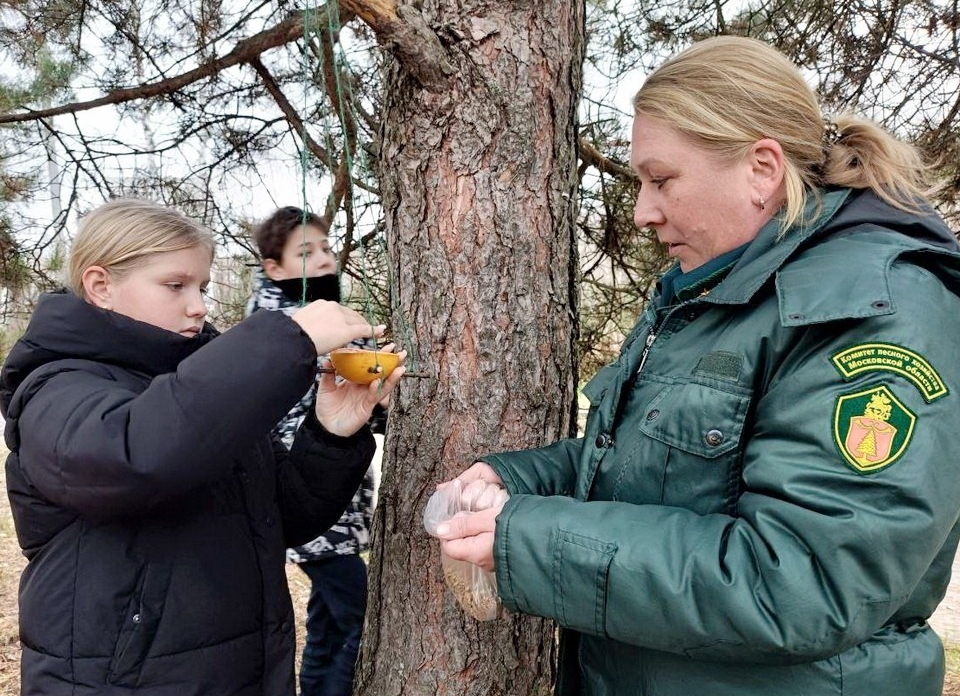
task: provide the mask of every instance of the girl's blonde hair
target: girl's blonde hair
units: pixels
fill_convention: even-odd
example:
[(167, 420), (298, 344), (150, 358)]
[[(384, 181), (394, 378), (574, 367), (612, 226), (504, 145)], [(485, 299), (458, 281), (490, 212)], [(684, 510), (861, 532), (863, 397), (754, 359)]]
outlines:
[(210, 231), (177, 210), (139, 199), (114, 199), (96, 208), (84, 217), (71, 248), (68, 269), (68, 285), (79, 297), (84, 297), (82, 282), (83, 271), (92, 266), (101, 266), (117, 279), (146, 262), (154, 254), (173, 251), (200, 246), (209, 250), (212, 262), (214, 251), (214, 240)]
[(818, 186), (838, 186), (872, 190), (885, 201), (901, 209), (914, 210), (938, 190), (930, 178), (930, 171), (916, 147), (900, 141), (876, 124), (847, 112), (825, 121), (815, 94), (790, 59), (761, 41), (745, 37), (721, 36), (700, 41), (662, 64), (650, 75), (634, 98), (634, 112), (663, 121), (701, 147), (727, 162), (739, 161), (756, 141), (767, 137), (779, 142), (784, 152), (786, 200), (781, 223), (783, 231), (801, 220), (808, 196), (818, 196)]

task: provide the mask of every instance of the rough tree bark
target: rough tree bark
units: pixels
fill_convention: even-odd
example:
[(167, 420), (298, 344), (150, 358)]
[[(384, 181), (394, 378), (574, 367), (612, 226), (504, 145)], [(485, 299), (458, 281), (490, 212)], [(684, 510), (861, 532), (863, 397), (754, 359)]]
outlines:
[[(434, 32), (436, 43), (419, 41), (404, 51), (402, 31), (381, 42), (396, 58), (388, 77), (380, 158), (383, 204), (394, 280), (396, 336), (419, 356), (413, 367), (433, 378), (404, 381), (392, 404), (378, 509), (374, 525), (368, 615), (355, 693), (367, 696), (431, 695), (520, 696), (548, 693), (552, 684), (555, 659), (553, 623), (520, 615), (481, 624), (463, 614), (443, 582), (437, 542), (424, 534), (421, 515), (437, 482), (453, 477), (486, 452), (540, 446), (569, 435), (574, 426), (575, 362), (575, 284), (576, 117), (583, 55), (584, 7), (582, 0), (548, 0), (517, 2), (428, 0), (377, 14), (383, 3), (343, 2), (377, 30), (377, 19), (395, 28), (398, 22)], [(407, 65), (419, 50), (418, 66)]]

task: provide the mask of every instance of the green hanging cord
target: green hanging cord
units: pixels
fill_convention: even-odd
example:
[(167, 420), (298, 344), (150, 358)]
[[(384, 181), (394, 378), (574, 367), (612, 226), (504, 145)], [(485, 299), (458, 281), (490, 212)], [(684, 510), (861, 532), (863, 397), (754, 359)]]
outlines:
[[(405, 320), (400, 307), (397, 289), (399, 285), (395, 282), (395, 278), (388, 259), (387, 268), (389, 301), (392, 315), (396, 317), (397, 329), (408, 350), (409, 364), (414, 373), (419, 373), (420, 360), (415, 349), (409, 324)], [(384, 240), (384, 252), (386, 255), (386, 243)]]
[[(344, 158), (352, 190), (353, 155), (349, 141), (347, 111), (352, 104), (352, 95), (349, 84), (345, 90), (340, 78), (340, 62), (347, 63), (333, 41), (340, 28), (338, 4), (334, 2), (327, 5), (328, 30), (330, 37), (330, 46), (333, 63), (332, 67), (335, 87), (338, 101), (338, 116), (343, 135)], [(321, 74), (323, 73), (325, 52), (323, 46), (323, 37), (315, 20), (315, 15), (308, 10), (305, 14), (304, 73), (309, 74), (307, 51), (311, 41), (311, 30), (317, 40)], [(369, 323), (374, 326), (373, 303), (365, 245), (357, 244), (360, 251), (361, 281), (364, 292), (364, 312)], [(306, 147), (301, 151), (302, 157), (304, 211), (307, 211), (306, 196), (306, 174), (307, 170)], [(333, 139), (330, 133), (329, 121), (324, 117), (325, 142), (329, 151), (333, 152)], [(409, 342), (408, 328), (403, 321), (405, 330), (403, 338)], [(373, 337), (374, 349), (375, 353), (379, 351), (377, 339)], [(338, 255), (338, 280), (342, 271)], [(306, 283), (305, 258), (304, 260), (304, 288)], [(376, 358), (376, 366), (380, 367), (379, 358)], [(395, 314), (399, 317), (399, 312), (392, 308)], [(391, 289), (393, 285), (391, 277), (390, 284)], [(395, 295), (391, 290), (391, 299)], [(363, 157), (362, 148), (359, 155)], [(304, 132), (304, 144), (306, 140)]]
[[(353, 157), (349, 141), (347, 112), (348, 104), (340, 77), (342, 56), (338, 55), (338, 51), (333, 39), (340, 27), (338, 2), (329, 3), (327, 13), (331, 52), (333, 59), (332, 71), (337, 95), (338, 116), (343, 134), (343, 145), (347, 171), (347, 176), (351, 183), (350, 190), (352, 190)], [(373, 325), (371, 293), (369, 291), (369, 282), (364, 246), (359, 246), (361, 254), (362, 283), (364, 290), (364, 309), (369, 322)]]
[[(309, 203), (307, 197), (308, 155), (308, 138), (306, 117), (302, 121), (302, 128), (300, 149), (301, 191), (302, 206), (301, 231), (302, 242), (301, 249), (301, 295), (299, 303), (301, 307), (306, 304), (307, 288), (306, 261), (305, 249), (306, 245), (306, 226)], [(310, 105), (308, 98), (310, 85), (309, 76), (309, 47), (312, 35), (318, 34), (315, 12), (308, 7), (304, 11), (304, 36), (301, 59), (304, 78), (303, 86), (304, 112), (305, 116)]]
[[(343, 58), (338, 55), (337, 48), (334, 44), (334, 37), (340, 27), (338, 4), (334, 2), (327, 5), (328, 29), (330, 40), (331, 54), (333, 58), (332, 68), (338, 103), (338, 114), (343, 136), (344, 155), (346, 163), (347, 175), (351, 181), (351, 191), (352, 187), (353, 160), (349, 141), (347, 111), (348, 105), (345, 93), (340, 77), (340, 62)], [(365, 247), (361, 244), (357, 246), (360, 251), (361, 283), (364, 290), (364, 312), (369, 323), (374, 326), (373, 306)], [(378, 338), (372, 337), (375, 353), (379, 351)], [(323, 66), (323, 52), (322, 47), (320, 52), (321, 70)], [(379, 367), (379, 358), (375, 357), (377, 367)]]
[[(420, 361), (415, 350), (409, 323), (405, 321), (404, 316), (399, 307), (395, 282), (388, 257), (386, 265), (388, 277), (388, 299), (392, 316), (396, 318), (395, 333), (399, 334), (402, 344), (408, 351), (407, 365), (412, 369), (411, 375), (419, 372)], [(361, 258), (364, 287), (366, 291), (367, 309), (368, 314), (372, 314), (372, 301), (367, 273), (367, 259), (365, 253), (365, 248), (361, 247)], [(346, 105), (351, 106), (355, 103), (351, 84), (348, 79), (346, 86), (347, 100), (340, 97), (341, 111)], [(359, 148), (357, 152), (357, 158), (362, 166), (370, 164), (366, 161), (367, 154), (364, 148)], [(339, 71), (336, 71), (335, 76), (338, 91), (340, 90)], [(384, 256), (388, 256), (385, 238), (382, 242)], [(346, 148), (348, 159), (350, 155), (349, 148)], [(346, 122), (344, 117), (341, 113), (341, 121)], [(333, 12), (339, 12), (335, 6)], [(354, 171), (350, 163), (350, 172)], [(358, 121), (354, 116), (354, 122)]]
[[(309, 99), (306, 91), (308, 85), (312, 85), (316, 81), (316, 76), (312, 69), (312, 63), (307, 55), (308, 51), (316, 44), (315, 50), (320, 64), (320, 73), (322, 77), (324, 64), (323, 35), (318, 22), (316, 9), (309, 16), (313, 21), (308, 23), (305, 16), (305, 36), (303, 70), (305, 77), (305, 112), (309, 105)], [(325, 112), (322, 116), (323, 136), (323, 143), (328, 153), (334, 151), (335, 147), (328, 116)], [(342, 281), (342, 273), (343, 269), (339, 252), (335, 256), (337, 260), (337, 268), (336, 273), (339, 285)], [(305, 218), (309, 205), (306, 201), (306, 179), (304, 175), (303, 190)], [(327, 234), (332, 246), (334, 237), (332, 227), (335, 220), (331, 219)], [(309, 81), (307, 76), (314, 74), (314, 81)], [(304, 276), (305, 274), (305, 258), (304, 260)], [(306, 124), (304, 120), (304, 128)]]

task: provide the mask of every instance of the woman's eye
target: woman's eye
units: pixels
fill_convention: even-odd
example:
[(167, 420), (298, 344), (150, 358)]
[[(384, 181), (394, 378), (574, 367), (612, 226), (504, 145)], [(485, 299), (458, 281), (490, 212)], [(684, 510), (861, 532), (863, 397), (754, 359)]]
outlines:
[(181, 283), (176, 282), (172, 282), (165, 285), (172, 290), (177, 291), (181, 290), (183, 288), (183, 284)]
[(665, 183), (667, 179), (658, 177), (657, 178), (653, 178), (651, 179), (651, 183), (659, 188)]
[(201, 294), (205, 296), (207, 296), (208, 295), (210, 290), (208, 286), (202, 286), (200, 289)]

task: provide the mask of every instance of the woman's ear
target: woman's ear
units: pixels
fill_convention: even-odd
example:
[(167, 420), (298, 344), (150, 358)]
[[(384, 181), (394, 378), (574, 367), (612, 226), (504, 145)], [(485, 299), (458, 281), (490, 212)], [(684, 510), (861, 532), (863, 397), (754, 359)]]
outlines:
[(755, 142), (751, 148), (749, 155), (750, 159), (752, 182), (760, 196), (768, 200), (772, 200), (783, 183), (785, 174), (784, 155), (781, 145), (778, 141), (770, 138), (764, 138)]
[(100, 266), (91, 266), (84, 270), (81, 276), (81, 282), (84, 292), (85, 299), (90, 303), (98, 307), (106, 309), (111, 309), (111, 279), (108, 271), (104, 268)]

